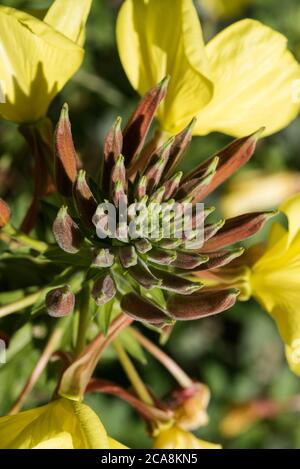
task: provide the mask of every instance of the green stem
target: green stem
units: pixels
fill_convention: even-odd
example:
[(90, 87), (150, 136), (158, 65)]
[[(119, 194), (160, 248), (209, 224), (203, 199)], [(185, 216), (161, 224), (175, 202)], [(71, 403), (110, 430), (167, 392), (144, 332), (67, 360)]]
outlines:
[(193, 382), (190, 378), (179, 366), (176, 362), (158, 347), (140, 333), (136, 329), (130, 328), (132, 334), (144, 348), (156, 358), (173, 376), (177, 381), (183, 388), (188, 388), (193, 386)]
[(132, 362), (118, 339), (114, 339), (113, 345), (118, 356), (119, 360), (121, 364), (136, 392), (139, 397), (145, 404), (153, 406), (154, 404), (153, 400), (150, 395), (146, 387), (137, 372)]
[(8, 224), (3, 228), (3, 232), (12, 240), (14, 240), (20, 243), (37, 251), (42, 254), (43, 253), (48, 249), (48, 245), (45, 243), (41, 241), (36, 240), (23, 233), (19, 231), (10, 224)]
[(9, 304), (4, 305), (0, 307), (0, 318), (2, 318), (8, 315), (18, 311), (34, 304), (40, 295), (42, 291), (38, 291), (36, 292), (31, 294), (21, 299)]
[(46, 367), (52, 355), (59, 347), (67, 325), (68, 325), (71, 317), (67, 317), (60, 320), (51, 334), (47, 343), (41, 355), (26, 383), (22, 391), (17, 400), (11, 409), (9, 413), (10, 415), (18, 413), (21, 409), (27, 397), (32, 390), (42, 373)]
[(75, 348), (75, 357), (78, 357), (83, 350), (85, 346), (86, 342), (86, 335), (87, 331), (90, 321), (90, 287), (88, 283), (85, 283), (82, 289), (80, 299), (79, 319), (78, 324), (78, 330), (76, 343)]

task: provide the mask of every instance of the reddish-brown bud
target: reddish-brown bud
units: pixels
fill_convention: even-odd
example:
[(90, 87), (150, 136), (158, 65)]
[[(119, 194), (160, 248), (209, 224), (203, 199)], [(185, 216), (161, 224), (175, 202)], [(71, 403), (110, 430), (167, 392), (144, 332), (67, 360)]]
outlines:
[(81, 234), (78, 226), (73, 220), (68, 213), (68, 209), (66, 206), (62, 206), (58, 213), (56, 218), (53, 224), (53, 233), (56, 241), (62, 250), (69, 253), (73, 254), (78, 252), (83, 241), (83, 237)]
[(11, 216), (11, 212), (9, 207), (4, 200), (0, 198), (0, 228), (3, 228), (10, 220)]
[(45, 302), (48, 314), (53, 317), (59, 317), (66, 316), (72, 313), (74, 309), (75, 303), (75, 296), (68, 285), (64, 285), (66, 286), (56, 288), (48, 292), (45, 299)]

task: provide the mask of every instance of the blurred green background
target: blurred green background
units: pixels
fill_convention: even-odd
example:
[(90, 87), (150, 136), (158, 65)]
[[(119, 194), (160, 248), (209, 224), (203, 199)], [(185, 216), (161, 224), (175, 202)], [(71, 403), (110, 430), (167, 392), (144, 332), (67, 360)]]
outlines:
[[(300, 393), (300, 380), (290, 372), (285, 362), (282, 345), (273, 320), (254, 302), (238, 303), (232, 310), (219, 316), (191, 323), (177, 325), (165, 348), (191, 376), (208, 384), (213, 394), (209, 408), (210, 422), (208, 426), (198, 431), (198, 435), (210, 441), (220, 442), (227, 448), (300, 448), (300, 432), (299, 413), (285, 413), (273, 419), (257, 423), (239, 437), (232, 440), (224, 440), (218, 429), (219, 422), (233, 402), (243, 402), (262, 397), (268, 397), (284, 401), (289, 396)], [(125, 120), (139, 99), (131, 87), (121, 67), (116, 49), (114, 32), (116, 15), (120, 1), (95, 0), (87, 27), (86, 53), (84, 65), (51, 106), (50, 115), (56, 121), (63, 102), (69, 102), (75, 144), (90, 173), (99, 165), (103, 138), (116, 116), (121, 115)], [(31, 158), (14, 124), (0, 122), (0, 195), (12, 206), (14, 222), (19, 223), (26, 210), (32, 193)], [(6, 366), (0, 364), (0, 416), (6, 412), (20, 391), (36, 361), (45, 336), (43, 324), (22, 327), (12, 341)], [(219, 21), (209, 16), (199, 8), (206, 40), (229, 24), (243, 17), (256, 18), (288, 36), (290, 49), (300, 58), (300, 0), (257, 0), (249, 3), (240, 17)], [(86, 399), (99, 415), (110, 434), (130, 447), (148, 447), (151, 443), (145, 433), (143, 423), (129, 406), (116, 398), (93, 394)], [(300, 170), (299, 150), (300, 146), (300, 118), (285, 130), (260, 142), (254, 158), (244, 171), (251, 169), (274, 170)], [(36, 274), (32, 265), (22, 272), (16, 264), (9, 268), (1, 261), (0, 266), (1, 292), (42, 283), (51, 273), (45, 272), (44, 277)], [(189, 169), (229, 141), (228, 137), (218, 134), (212, 134), (203, 138), (194, 138), (183, 165), (185, 169)], [(147, 355), (147, 364), (136, 364), (145, 380), (158, 395), (165, 396), (176, 384), (161, 366)], [(45, 402), (50, 396), (55, 384), (56, 365), (52, 364), (40, 380), (26, 403), (28, 407)], [(114, 380), (118, 376), (118, 382), (126, 387), (128, 383), (113, 353), (110, 349), (97, 371), (98, 376)], [(1, 4), (18, 8), (47, 7), (50, 1), (2, 0)], [(0, 329), (16, 331), (23, 322), (17, 314), (0, 322)], [(217, 205), (223, 188), (211, 200)], [(149, 336), (155, 340), (155, 335), (150, 332)]]

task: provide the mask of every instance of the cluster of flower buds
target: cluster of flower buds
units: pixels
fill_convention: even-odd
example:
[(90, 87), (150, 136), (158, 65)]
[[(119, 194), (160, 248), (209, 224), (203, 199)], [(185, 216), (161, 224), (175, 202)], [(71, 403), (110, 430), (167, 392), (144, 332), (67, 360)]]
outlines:
[[(186, 174), (176, 169), (191, 140), (194, 120), (177, 135), (158, 145), (144, 144), (156, 111), (166, 93), (168, 80), (166, 78), (143, 97), (122, 131), (119, 117), (106, 136), (100, 173), (97, 181), (88, 178), (84, 170), (77, 170), (77, 156), (73, 142), (67, 106), (64, 106), (56, 129), (55, 140), (57, 189), (68, 201), (66, 206), (61, 207), (53, 225), (54, 236), (61, 249), (70, 255), (70, 266), (76, 257), (83, 259), (90, 278), (94, 279), (92, 294), (98, 305), (102, 305), (116, 297), (120, 302), (123, 312), (138, 321), (147, 322), (158, 327), (179, 320), (193, 320), (221, 312), (231, 307), (236, 300), (239, 291), (232, 289), (208, 289), (199, 282), (195, 274), (200, 271), (206, 272), (224, 266), (243, 253), (243, 248), (228, 249), (229, 245), (241, 241), (257, 232), (271, 214), (267, 212), (246, 214), (231, 219), (208, 223), (207, 219), (214, 208), (204, 206), (203, 200), (234, 172), (251, 158), (260, 132), (237, 140)], [(182, 213), (188, 221), (189, 231), (182, 230)], [(155, 230), (149, 230), (149, 219), (157, 221)], [(164, 228), (167, 223), (169, 230), (167, 236)]]

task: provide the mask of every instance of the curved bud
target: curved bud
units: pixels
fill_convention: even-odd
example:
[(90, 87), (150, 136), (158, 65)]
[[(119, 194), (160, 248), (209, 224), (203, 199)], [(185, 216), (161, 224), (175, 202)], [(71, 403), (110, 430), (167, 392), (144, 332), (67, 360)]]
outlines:
[(109, 301), (115, 296), (116, 292), (116, 288), (115, 283), (112, 277), (108, 274), (99, 278), (98, 278), (94, 284), (92, 291), (92, 295), (98, 306), (106, 304)]
[(87, 183), (86, 178), (86, 174), (84, 170), (80, 170), (77, 177), (74, 187), (73, 193), (79, 215), (86, 226), (91, 229), (94, 229), (94, 225), (92, 219), (96, 211), (98, 206), (97, 202), (92, 193)]
[(72, 188), (77, 176), (77, 156), (73, 141), (68, 111), (68, 105), (64, 104), (61, 113), (60, 118), (55, 131), (55, 135), (54, 139), (55, 143), (55, 178), (57, 189), (62, 195), (67, 197), (72, 195)]
[(145, 322), (155, 325), (160, 326), (167, 322), (170, 322), (171, 319), (167, 311), (165, 311), (153, 303), (135, 293), (131, 292), (122, 297), (121, 304), (121, 308), (123, 312), (134, 319), (138, 321)]
[(69, 253), (74, 254), (78, 252), (82, 243), (84, 238), (81, 234), (78, 226), (73, 220), (68, 213), (68, 209), (66, 206), (62, 206), (58, 213), (56, 218), (53, 224), (53, 233), (56, 241), (62, 250)]
[(45, 300), (45, 302), (48, 314), (52, 317), (59, 317), (66, 316), (72, 313), (74, 309), (75, 303), (75, 295), (71, 290), (69, 285), (66, 285), (62, 287), (55, 288), (47, 293)]

